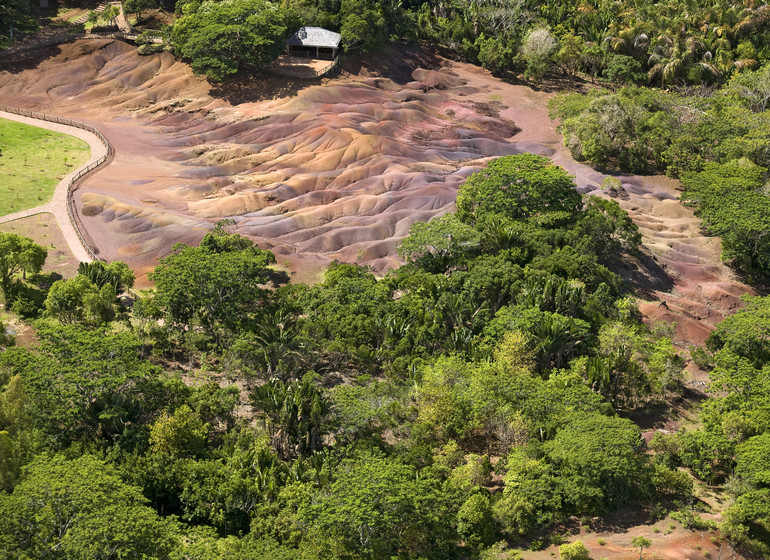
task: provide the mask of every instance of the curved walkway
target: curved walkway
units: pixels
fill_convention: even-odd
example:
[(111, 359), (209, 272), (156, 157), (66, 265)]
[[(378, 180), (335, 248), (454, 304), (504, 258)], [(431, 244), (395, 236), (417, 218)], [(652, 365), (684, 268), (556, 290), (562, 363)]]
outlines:
[(0, 224), (46, 212), (53, 214), (73, 255), (82, 262), (89, 262), (93, 260), (84, 247), (69, 217), (67, 206), (68, 187), (72, 178), (82, 169), (92, 164), (107, 154), (107, 150), (97, 136), (85, 130), (70, 126), (26, 117), (0, 111), (0, 118), (46, 129), (76, 137), (88, 143), (91, 151), (91, 155), (88, 161), (64, 177), (57, 185), (51, 201), (40, 206), (0, 217)]

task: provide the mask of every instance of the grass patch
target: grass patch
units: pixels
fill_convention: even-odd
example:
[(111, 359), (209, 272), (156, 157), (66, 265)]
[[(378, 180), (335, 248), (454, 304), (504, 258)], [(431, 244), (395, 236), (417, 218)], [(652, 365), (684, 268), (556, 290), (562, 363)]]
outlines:
[(42, 272), (56, 272), (66, 278), (70, 278), (76, 275), (79, 262), (70, 251), (65, 239), (53, 215), (49, 213), (41, 213), (27, 217), (0, 224), (0, 232), (7, 233), (15, 233), (22, 236), (31, 238), (34, 242), (48, 249), (48, 256)]
[(90, 156), (90, 148), (86, 142), (71, 136), (3, 119), (0, 119), (0, 199), (0, 216), (39, 206), (51, 200), (56, 186), (63, 177), (87, 161)]

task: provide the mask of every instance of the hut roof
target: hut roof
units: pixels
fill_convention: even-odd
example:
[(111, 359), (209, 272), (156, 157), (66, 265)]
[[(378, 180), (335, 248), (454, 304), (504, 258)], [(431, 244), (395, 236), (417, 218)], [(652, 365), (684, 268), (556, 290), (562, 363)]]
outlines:
[(287, 44), (291, 46), (323, 47), (334, 48), (338, 48), (341, 40), (341, 34), (318, 27), (302, 27), (287, 39)]

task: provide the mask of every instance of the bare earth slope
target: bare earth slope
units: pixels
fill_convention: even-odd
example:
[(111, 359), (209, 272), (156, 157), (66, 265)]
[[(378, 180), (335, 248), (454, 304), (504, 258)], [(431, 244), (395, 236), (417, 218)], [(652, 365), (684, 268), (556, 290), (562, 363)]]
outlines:
[[(195, 243), (218, 219), (231, 218), (238, 222), (235, 230), (271, 250), (301, 280), (312, 279), (319, 269), (333, 259), (369, 264), (379, 273), (399, 264), (394, 250), (412, 223), (453, 210), (457, 186), (489, 158), (526, 151), (548, 155), (575, 175), (580, 192), (598, 194), (603, 175), (571, 159), (547, 114), (548, 94), (501, 82), (480, 68), (405, 49), (390, 50), (370, 64), (351, 62), (356, 75), (278, 88), (269, 76), (242, 81), (217, 91), (167, 54), (139, 57), (134, 48), (117, 40), (79, 42), (54, 48), (0, 72), (0, 103), (70, 116), (96, 125), (116, 148), (115, 161), (86, 181), (75, 196), (89, 233), (105, 258), (119, 258), (146, 272), (178, 242)], [(641, 228), (649, 257), (626, 274), (645, 290), (651, 302), (641, 306), (648, 317), (677, 321), (680, 343), (701, 343), (715, 323), (740, 303), (739, 295), (747, 291), (719, 261), (719, 242), (701, 235), (698, 220), (677, 201), (676, 183), (663, 177), (621, 177), (629, 199), (620, 201)]]

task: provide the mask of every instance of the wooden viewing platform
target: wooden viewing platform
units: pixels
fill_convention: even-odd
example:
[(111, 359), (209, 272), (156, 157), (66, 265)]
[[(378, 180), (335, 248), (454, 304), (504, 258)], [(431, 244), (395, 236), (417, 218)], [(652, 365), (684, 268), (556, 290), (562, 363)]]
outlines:
[(338, 62), (338, 57), (333, 60), (321, 60), (294, 56), (283, 54), (271, 64), (270, 69), (275, 73), (286, 76), (305, 79), (312, 79), (325, 74), (335, 68)]

